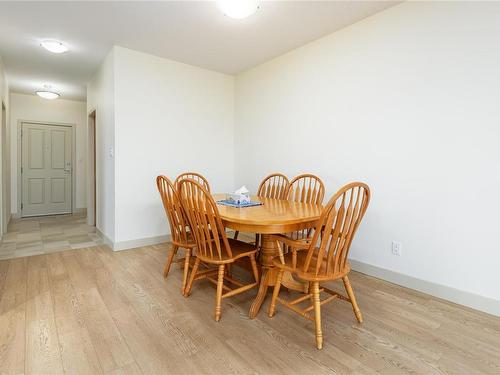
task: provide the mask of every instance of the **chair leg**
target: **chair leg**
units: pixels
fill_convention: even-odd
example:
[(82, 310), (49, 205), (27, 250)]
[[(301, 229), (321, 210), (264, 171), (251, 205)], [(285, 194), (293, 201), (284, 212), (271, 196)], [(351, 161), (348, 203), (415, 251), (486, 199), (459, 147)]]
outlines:
[(239, 235), (239, 231), (235, 231), (234, 238), (236, 240), (237, 240)]
[(352, 288), (350, 282), (348, 278), (348, 276), (344, 276), (342, 279), (347, 293), (352, 305), (353, 310), (356, 317), (359, 323), (363, 323), (363, 318), (359, 308)]
[(259, 274), (256, 262), (255, 255), (256, 254), (252, 254), (250, 257), (250, 260), (254, 277), (257, 284), (259, 281)]
[(189, 267), (190, 263), (191, 249), (187, 249), (185, 256), (184, 266), (183, 275), (182, 288), (182, 292), (183, 294), (186, 288), (188, 277)]
[(199, 258), (196, 258), (195, 262), (193, 266), (189, 280), (189, 281), (184, 292), (184, 296), (187, 297), (190, 295), (192, 287), (200, 262)]
[(219, 265), (218, 272), (217, 288), (216, 295), (215, 317), (215, 319), (217, 322), (220, 320), (221, 314), (221, 309), (222, 293), (223, 289), (224, 269), (225, 267), (223, 263), (222, 265)]
[(268, 314), (269, 317), (273, 317), (275, 313), (276, 307), (276, 303), (279, 293), (284, 272), (284, 268), (280, 268), (277, 276), (276, 283), (274, 288), (272, 297), (269, 309)]
[(315, 325), (316, 343), (317, 349), (322, 349), (323, 344), (323, 340), (321, 324), (321, 306), (320, 299), (319, 282), (312, 282), (312, 296), (314, 309), (315, 319)]
[(172, 245), (172, 247), (168, 257), (167, 261), (165, 265), (163, 274), (164, 278), (167, 278), (172, 262), (177, 252), (179, 247), (175, 245)]

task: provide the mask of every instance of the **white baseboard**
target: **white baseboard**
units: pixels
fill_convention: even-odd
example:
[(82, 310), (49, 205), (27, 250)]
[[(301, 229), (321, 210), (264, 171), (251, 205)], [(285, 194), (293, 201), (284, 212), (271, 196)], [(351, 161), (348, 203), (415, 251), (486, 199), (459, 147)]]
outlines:
[(117, 242), (115, 242), (112, 248), (114, 251), (118, 251), (136, 248), (138, 247), (147, 246), (168, 242), (171, 238), (170, 235), (165, 235), (161, 236), (157, 236), (132, 240)]
[(366, 263), (354, 260), (350, 260), (351, 268), (356, 271), (372, 276), (376, 277), (389, 282), (416, 290), (427, 294), (478, 310), (500, 317), (500, 301), (461, 290), (413, 277)]
[(105, 244), (109, 246), (113, 251), (119, 251), (131, 249), (146, 246), (154, 245), (167, 242), (171, 240), (171, 236), (169, 235), (156, 236), (152, 237), (138, 239), (118, 242), (114, 242), (110, 239), (98, 229), (96, 230), (100, 237), (104, 240)]
[(113, 249), (113, 241), (103, 233), (97, 228), (96, 229), (96, 233), (103, 239), (104, 243), (112, 249)]

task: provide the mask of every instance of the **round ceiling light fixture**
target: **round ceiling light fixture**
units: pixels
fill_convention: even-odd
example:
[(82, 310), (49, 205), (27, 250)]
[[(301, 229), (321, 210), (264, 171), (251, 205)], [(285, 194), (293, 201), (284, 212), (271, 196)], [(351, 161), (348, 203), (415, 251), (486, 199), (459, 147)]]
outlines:
[(40, 45), (47, 50), (53, 53), (58, 54), (64, 53), (68, 51), (69, 49), (68, 47), (61, 42), (56, 40), (43, 40)]
[(250, 16), (256, 12), (259, 8), (259, 1), (251, 0), (218, 0), (216, 2), (219, 9), (227, 16), (234, 19), (242, 19)]
[(36, 94), (42, 98), (51, 100), (56, 99), (60, 97), (60, 94), (53, 91), (51, 91), (51, 86), (47, 85), (45, 85), (43, 90), (36, 91)]
[(52, 99), (57, 99), (60, 95), (57, 93), (49, 91), (36, 91), (36, 94), (41, 97), (45, 99), (54, 100)]

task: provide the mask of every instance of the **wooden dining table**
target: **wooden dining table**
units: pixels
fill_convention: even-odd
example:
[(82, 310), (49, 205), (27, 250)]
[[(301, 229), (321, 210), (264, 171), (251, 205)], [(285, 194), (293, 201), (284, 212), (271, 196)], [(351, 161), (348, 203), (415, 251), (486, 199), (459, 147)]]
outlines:
[[(312, 228), (321, 214), (322, 205), (296, 202), (285, 200), (267, 198), (252, 196), (251, 200), (263, 203), (258, 206), (239, 208), (218, 204), (218, 210), (224, 225), (228, 228), (242, 232), (252, 232), (260, 235), (261, 245), (259, 261), (261, 273), (259, 289), (256, 297), (251, 306), (249, 314), (250, 318), (255, 318), (259, 311), (261, 306), (265, 299), (268, 287), (275, 285), (278, 271), (273, 264), (273, 259), (279, 255), (276, 241), (270, 240), (270, 235), (290, 232)], [(291, 273), (285, 273), (281, 284), (291, 290), (306, 291), (307, 285), (293, 279)], [(217, 194), (213, 196), (216, 201), (225, 199), (227, 195)]]

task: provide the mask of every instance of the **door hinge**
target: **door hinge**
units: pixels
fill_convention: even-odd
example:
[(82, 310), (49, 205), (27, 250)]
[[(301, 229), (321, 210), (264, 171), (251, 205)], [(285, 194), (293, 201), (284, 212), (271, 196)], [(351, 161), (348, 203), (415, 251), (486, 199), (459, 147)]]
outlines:
[(21, 175), (23, 172), (23, 167), (21, 167)]
[(21, 209), (23, 209), (23, 203), (21, 203)]

